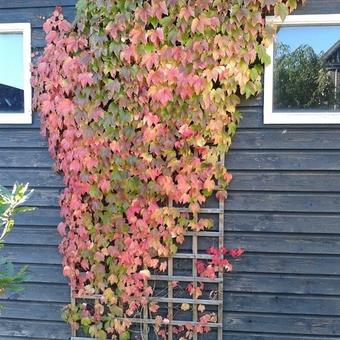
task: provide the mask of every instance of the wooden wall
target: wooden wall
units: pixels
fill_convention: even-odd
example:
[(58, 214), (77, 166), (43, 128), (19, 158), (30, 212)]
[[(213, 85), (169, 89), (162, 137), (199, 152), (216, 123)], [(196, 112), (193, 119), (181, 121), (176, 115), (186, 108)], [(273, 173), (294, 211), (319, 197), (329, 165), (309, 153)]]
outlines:
[[(262, 99), (258, 98), (240, 105), (244, 116), (226, 163), (234, 176), (226, 206), (225, 224), (227, 245), (246, 247), (247, 253), (235, 263), (235, 272), (225, 276), (225, 303), (224, 338), (228, 340), (305, 340), (340, 339), (340, 126), (264, 126), (262, 122)], [(17, 226), (7, 241), (5, 252), (18, 266), (29, 264), (29, 276), (23, 292), (10, 294), (4, 301), (5, 309), (0, 318), (0, 339), (69, 339), (69, 328), (60, 320), (60, 308), (69, 301), (69, 288), (61, 273), (60, 259), (57, 249), (59, 238), (56, 232), (56, 226), (59, 220), (58, 196), (63, 181), (53, 173), (51, 160), (47, 151), (46, 142), (39, 136), (39, 121), (35, 115), (33, 125), (19, 126), (0, 126), (0, 184), (11, 186), (17, 180), (30, 183), (36, 190), (31, 202), (38, 209), (17, 219)], [(73, 17), (75, 0), (0, 0), (0, 22), (32, 22), (33, 48), (40, 48), (44, 45), (41, 16), (48, 16), (56, 4), (63, 5), (66, 16)], [(296, 13), (340, 13), (340, 0), (307, 0), (307, 4)]]
[[(241, 111), (244, 117), (234, 141), (232, 150), (227, 158), (227, 165), (234, 175), (226, 205), (225, 224), (226, 244), (246, 247), (247, 253), (235, 264), (235, 272), (225, 277), (225, 316), (224, 320), (225, 340), (275, 340), (340, 339), (340, 126), (263, 125), (263, 115), (262, 98), (242, 103)], [(294, 14), (340, 13), (340, 0), (307, 0), (305, 5)]]

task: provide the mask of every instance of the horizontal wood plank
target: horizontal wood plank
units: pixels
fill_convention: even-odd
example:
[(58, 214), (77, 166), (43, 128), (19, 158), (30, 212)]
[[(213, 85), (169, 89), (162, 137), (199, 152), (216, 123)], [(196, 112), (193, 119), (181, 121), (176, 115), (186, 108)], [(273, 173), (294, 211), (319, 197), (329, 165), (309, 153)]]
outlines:
[(50, 189), (44, 189), (36, 188), (34, 192), (30, 199), (27, 201), (27, 205), (29, 205), (35, 207), (59, 207), (59, 195), (62, 190), (60, 189), (48, 188)]
[(31, 188), (32, 187), (38, 188), (40, 187), (63, 188), (63, 178), (62, 176), (52, 172), (51, 169), (0, 169), (0, 181), (1, 185), (6, 186), (12, 186), (15, 182), (19, 181), (22, 183), (29, 183)]
[(19, 148), (19, 147), (24, 149), (28, 147), (33, 148), (31, 147), (38, 148), (47, 148), (47, 141), (41, 135), (39, 129), (11, 129), (3, 128), (0, 124), (0, 148), (9, 148), (14, 147)]
[(0, 297), (0, 301), (3, 300), (34, 301), (64, 303), (69, 303), (70, 299), (70, 290), (68, 285), (47, 284), (35, 283), (23, 283), (23, 290), (19, 292), (7, 292), (6, 295)]
[(299, 294), (322, 295), (339, 295), (340, 277), (330, 277), (299, 275), (295, 276), (291, 275), (247, 274), (239, 273), (227, 273), (224, 278), (225, 286), (225, 290), (230, 292), (259, 293)]
[(319, 171), (317, 172), (307, 171), (238, 171), (232, 171), (233, 179), (229, 187), (229, 190), (260, 191), (272, 191), (285, 192), (289, 191), (300, 192), (340, 192), (340, 172), (336, 171)]
[[(45, 283), (58, 284), (67, 284), (68, 280), (63, 275), (61, 261), (57, 264), (52, 265), (50, 264), (35, 264), (31, 263), (27, 265), (27, 269), (26, 271), (27, 275), (25, 277), (25, 282), (30, 283), (37, 283), (41, 284)], [(25, 265), (24, 258), (21, 264), (17, 263), (13, 265), (16, 271), (18, 271)]]
[(284, 314), (318, 315), (340, 316), (340, 297), (324, 297), (302, 296), (286, 295), (264, 294), (227, 293), (224, 293), (224, 310), (226, 313), (231, 312), (271, 313)]
[(239, 331), (246, 330), (249, 332), (264, 332), (287, 333), (315, 335), (329, 335), (340, 334), (340, 318), (332, 317), (311, 317), (291, 315), (293, 316), (285, 315), (267, 315), (245, 314), (236, 314), (226, 313), (224, 316), (224, 330), (228, 330)]
[(24, 213), (21, 213), (15, 216), (16, 225), (27, 226), (56, 226), (61, 220), (60, 213), (60, 209), (56, 207), (57, 208), (47, 207), (49, 208), (38, 207), (33, 211), (28, 212)]
[(16, 337), (29, 338), (34, 337), (38, 339), (52, 339), (65, 340), (70, 338), (70, 327), (66, 324), (62, 322), (55, 322), (35, 321), (6, 319), (2, 319), (2, 322), (0, 322), (0, 336), (3, 340), (3, 336), (10, 337)]
[(44, 302), (20, 301), (14, 301), (8, 300), (6, 301), (1, 301), (3, 308), (1, 314), (1, 318), (16, 319), (36, 320), (49, 321), (62, 321), (61, 316), (61, 311), (65, 304), (62, 303), (48, 303)]
[(228, 211), (263, 211), (276, 212), (278, 213), (284, 211), (289, 212), (338, 213), (340, 212), (340, 193), (336, 194), (329, 194), (321, 193), (317, 194), (311, 193), (288, 193), (280, 192), (270, 193), (262, 192), (264, 193), (252, 192), (230, 192), (227, 200), (225, 204), (225, 209)]
[(275, 150), (271, 151), (250, 151), (234, 150), (229, 152), (226, 158), (226, 165), (229, 170), (311, 170), (309, 171), (318, 170), (340, 170), (340, 151), (279, 151)]
[(265, 149), (286, 150), (284, 149), (293, 150), (339, 150), (340, 148), (340, 129), (317, 130), (312, 128), (306, 129), (291, 129), (288, 127), (284, 127), (280, 129), (272, 129), (244, 130), (240, 129), (236, 134), (232, 144), (232, 149), (253, 149), (260, 150)]
[[(316, 214), (312, 211), (307, 213), (295, 213), (259, 212), (250, 212), (246, 211), (242, 212), (232, 212), (228, 211), (225, 215), (225, 231), (262, 232), (269, 232), (273, 233), (277, 232), (282, 233), (294, 233), (339, 234), (340, 217), (339, 214)], [(206, 216), (211, 219), (211, 214)]]
[(339, 256), (325, 256), (327, 255), (319, 256), (318, 254), (314, 255), (298, 254), (294, 255), (282, 254), (256, 254), (252, 253), (250, 254), (246, 251), (243, 256), (233, 261), (235, 271), (245, 273), (258, 273), (261, 275), (266, 273), (271, 274), (271, 273), (282, 274), (294, 274), (301, 275), (305, 274), (316, 275), (329, 275), (340, 276)]
[(61, 258), (58, 251), (57, 247), (53, 246), (41, 246), (37, 247), (33, 245), (27, 244), (25, 246), (21, 245), (13, 245), (9, 244), (1, 250), (3, 257), (7, 258), (13, 262), (25, 264), (33, 264), (31, 263), (40, 264), (42, 263), (47, 264), (51, 264), (60, 265), (61, 261)]
[(60, 242), (61, 239), (58, 233), (56, 228), (36, 227), (16, 226), (8, 236), (5, 240), (5, 244), (15, 244), (20, 245), (18, 244), (26, 245), (24, 244), (36, 245), (57, 246)]
[(238, 234), (238, 235), (227, 233), (225, 237), (225, 243), (237, 247), (241, 247), (245, 249), (249, 252), (287, 253), (292, 254), (305, 254), (340, 255), (340, 236), (320, 236), (298, 235), (270, 235), (258, 234), (246, 235)]
[(18, 168), (37, 168), (42, 167), (51, 169), (53, 164), (52, 160), (47, 149), (29, 149), (23, 150), (20, 148), (10, 148), (8, 149), (0, 148), (0, 168), (5, 168), (3, 167), (9, 168), (13, 167)]

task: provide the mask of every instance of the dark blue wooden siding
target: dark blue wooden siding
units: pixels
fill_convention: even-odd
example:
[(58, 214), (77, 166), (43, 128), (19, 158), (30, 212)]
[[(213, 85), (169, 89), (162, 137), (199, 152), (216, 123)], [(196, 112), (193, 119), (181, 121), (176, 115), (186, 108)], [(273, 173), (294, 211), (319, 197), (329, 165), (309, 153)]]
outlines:
[[(228, 340), (311, 340), (340, 339), (340, 126), (271, 126), (262, 124), (262, 98), (242, 103), (243, 119), (226, 163), (234, 176), (226, 206), (225, 224), (227, 245), (244, 246), (248, 252), (235, 264), (235, 272), (225, 276), (225, 303), (224, 338)], [(18, 265), (29, 264), (30, 276), (23, 292), (12, 294), (4, 301), (5, 310), (0, 318), (0, 339), (69, 339), (69, 328), (60, 320), (60, 308), (69, 301), (69, 291), (66, 280), (62, 276), (57, 246), (59, 238), (55, 230), (59, 219), (57, 196), (62, 186), (62, 179), (54, 174), (45, 141), (41, 139), (39, 132), (39, 121), (35, 115), (33, 125), (19, 126), (0, 126), (0, 183), (9, 186), (16, 180), (29, 182), (37, 190), (31, 202), (38, 207), (36, 211), (18, 218), (16, 228), (8, 239), (5, 252)], [(0, 22), (26, 21), (32, 23), (33, 48), (40, 48), (44, 45), (41, 16), (48, 16), (56, 4), (62, 4), (66, 15), (70, 17), (74, 14), (74, 0), (0, 0)], [(340, 13), (340, 0), (307, 0), (307, 4), (296, 13), (302, 14), (323, 13)]]
[[(244, 117), (234, 141), (230, 154), (227, 158), (227, 165), (233, 174), (233, 179), (226, 204), (225, 224), (226, 244), (244, 246), (248, 252), (236, 262), (235, 272), (225, 276), (224, 320), (225, 340), (303, 340), (340, 339), (340, 126), (288, 125), (263, 125), (262, 97), (255, 100), (244, 102), (241, 109)], [(340, 0), (307, 0), (305, 5), (299, 8), (296, 14), (340, 13)]]

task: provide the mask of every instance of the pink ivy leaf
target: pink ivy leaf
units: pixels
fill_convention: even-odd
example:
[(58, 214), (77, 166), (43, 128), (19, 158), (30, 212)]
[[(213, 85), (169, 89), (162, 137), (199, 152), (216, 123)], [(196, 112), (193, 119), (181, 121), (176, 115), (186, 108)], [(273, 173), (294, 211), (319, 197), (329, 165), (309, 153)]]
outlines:
[(85, 72), (78, 75), (78, 80), (82, 86), (83, 87), (88, 86), (86, 85), (91, 85), (93, 82), (93, 74), (89, 72)]
[(46, 42), (49, 44), (53, 42), (55, 42), (58, 37), (58, 35), (57, 31), (51, 30), (46, 36)]
[(149, 91), (150, 94), (153, 99), (154, 100), (160, 102), (163, 107), (166, 106), (167, 103), (173, 99), (173, 97), (172, 90), (169, 88), (163, 88), (153, 91)]
[(225, 200), (227, 197), (227, 192), (225, 191), (218, 191), (216, 194), (216, 198), (221, 201), (221, 200)]
[(64, 115), (73, 114), (74, 110), (74, 105), (70, 99), (62, 99), (57, 105), (57, 111)]
[(230, 249), (229, 252), (229, 254), (234, 258), (239, 257), (246, 251), (242, 248), (238, 248), (234, 249)]
[(166, 271), (167, 267), (167, 262), (163, 261), (165, 262), (161, 262), (159, 268), (159, 270), (163, 272)]
[(191, 127), (190, 128), (187, 124), (183, 124), (179, 129), (179, 133), (181, 134), (183, 138), (189, 138), (194, 135), (194, 132)]
[(61, 222), (59, 223), (57, 228), (59, 233), (61, 236), (65, 236), (66, 234), (66, 224), (63, 222)]

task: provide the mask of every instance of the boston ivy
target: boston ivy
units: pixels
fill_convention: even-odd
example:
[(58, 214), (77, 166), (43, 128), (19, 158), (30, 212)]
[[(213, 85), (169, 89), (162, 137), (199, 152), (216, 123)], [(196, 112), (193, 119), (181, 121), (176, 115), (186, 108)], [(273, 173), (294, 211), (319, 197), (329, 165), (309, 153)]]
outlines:
[[(272, 10), (283, 18), (297, 6), (296, 0), (80, 0), (77, 6), (78, 14), (74, 24), (67, 23), (58, 7), (44, 25), (47, 47), (34, 70), (33, 83), (35, 90), (34, 103), (41, 115), (42, 129), (48, 138), (50, 151), (64, 176), (66, 187), (60, 198), (61, 210), (64, 221), (57, 227), (63, 239), (59, 249), (63, 255), (64, 274), (68, 277), (74, 294), (80, 297), (99, 294), (95, 304), (77, 303), (68, 307), (65, 317), (76, 330), (80, 326), (97, 339), (116, 338), (128, 338), (129, 319), (145, 305), (154, 291), (148, 282), (151, 270), (166, 271), (166, 258), (176, 252), (178, 244), (183, 243), (185, 231), (200, 231), (211, 227), (212, 221), (197, 217), (201, 206), (214, 192), (220, 201), (227, 197), (226, 190), (232, 176), (219, 161), (221, 155), (228, 151), (240, 117), (237, 107), (241, 96), (249, 97), (258, 94), (261, 89), (262, 64), (268, 62), (266, 48), (272, 39), (273, 29), (265, 25), (264, 15)], [(221, 266), (230, 271), (232, 266), (222, 255), (239, 256), (243, 250), (209, 249), (212, 259), (209, 263), (198, 262), (197, 268), (201, 276), (214, 277)], [(182, 339), (191, 337), (194, 330), (201, 332), (207, 331), (205, 324), (216, 319), (212, 313), (202, 313), (199, 326), (188, 325), (178, 331)], [(166, 331), (160, 327), (170, 321), (157, 315), (158, 305), (152, 304), (150, 310), (162, 336), (166, 337)], [(197, 298), (202, 294), (203, 286), (188, 284), (188, 293)], [(190, 213), (181, 213), (167, 204), (171, 201), (175, 204), (188, 206)]]

